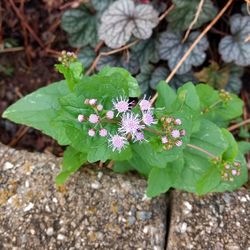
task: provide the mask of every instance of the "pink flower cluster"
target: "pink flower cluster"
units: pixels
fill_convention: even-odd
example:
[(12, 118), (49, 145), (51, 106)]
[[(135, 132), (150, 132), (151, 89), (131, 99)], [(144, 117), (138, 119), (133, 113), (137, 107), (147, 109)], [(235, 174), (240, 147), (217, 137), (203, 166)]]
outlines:
[(240, 175), (241, 173), (241, 164), (238, 162), (232, 162), (234, 163), (228, 162), (223, 162), (222, 165), (223, 167), (221, 171), (221, 175), (223, 179), (223, 180), (228, 181), (234, 181), (234, 179), (235, 177)]
[(164, 135), (162, 136), (161, 141), (163, 145), (163, 148), (167, 150), (171, 149), (175, 146), (180, 147), (183, 145), (182, 136), (183, 138), (186, 134), (186, 133), (185, 129), (181, 129), (179, 128), (182, 124), (182, 123), (181, 119), (177, 118), (163, 116), (162, 118), (161, 116), (162, 127), (163, 125), (163, 131)]

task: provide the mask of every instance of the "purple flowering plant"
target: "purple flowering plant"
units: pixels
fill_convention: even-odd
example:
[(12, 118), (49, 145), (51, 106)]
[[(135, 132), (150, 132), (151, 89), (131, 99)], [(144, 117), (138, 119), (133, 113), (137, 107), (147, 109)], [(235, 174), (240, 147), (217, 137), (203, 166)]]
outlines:
[(64, 155), (61, 171), (56, 179), (56, 184), (63, 184), (67, 178), (86, 163), (100, 162), (104, 165), (111, 166), (115, 172), (124, 173), (130, 171), (137, 171), (148, 179), (147, 195), (153, 197), (165, 192), (171, 187), (200, 194), (211, 192), (219, 192), (236, 189), (247, 181), (247, 168), (243, 153), (239, 149), (238, 145), (232, 134), (226, 129), (231, 120), (241, 116), (243, 103), (236, 95), (223, 91), (218, 91), (207, 85), (203, 84), (194, 85), (190, 82), (186, 83), (176, 91), (163, 81), (159, 83), (157, 89), (158, 97), (155, 104), (149, 97), (144, 96), (140, 99), (140, 89), (136, 80), (124, 68), (104, 68), (98, 74), (90, 76), (85, 75), (81, 64), (74, 55), (64, 53), (56, 68), (64, 75), (65, 80), (51, 84), (36, 91), (19, 100), (5, 111), (3, 117), (15, 122), (28, 125), (40, 130), (57, 140), (59, 144), (67, 146)]

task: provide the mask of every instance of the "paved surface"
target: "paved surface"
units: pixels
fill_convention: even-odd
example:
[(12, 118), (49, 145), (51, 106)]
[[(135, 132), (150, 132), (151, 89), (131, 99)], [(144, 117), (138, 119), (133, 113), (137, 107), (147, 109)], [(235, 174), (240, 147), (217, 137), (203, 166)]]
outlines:
[(250, 191), (242, 189), (232, 193), (216, 194), (207, 195), (203, 197), (198, 197), (194, 195), (183, 192), (174, 191), (172, 194), (171, 217), (170, 229), (168, 239), (168, 244), (167, 249), (170, 250), (195, 249), (210, 250), (250, 250)]
[(137, 176), (120, 175), (107, 172), (98, 171), (92, 167), (86, 172), (79, 172), (73, 176), (64, 188), (56, 189), (53, 180), (59, 169), (60, 160), (53, 156), (10, 149), (0, 144), (0, 249), (28, 250), (63, 249), (105, 249), (126, 249), (146, 249), (159, 250), (164, 249), (166, 226), (166, 196), (155, 199), (147, 200), (144, 195), (146, 182)]

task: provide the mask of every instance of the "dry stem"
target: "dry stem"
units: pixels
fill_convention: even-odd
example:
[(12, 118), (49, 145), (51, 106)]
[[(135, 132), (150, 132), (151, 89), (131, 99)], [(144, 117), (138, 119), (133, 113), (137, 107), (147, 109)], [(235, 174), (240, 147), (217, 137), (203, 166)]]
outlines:
[(250, 118), (248, 119), (247, 119), (237, 124), (233, 125), (228, 128), (229, 131), (232, 131), (240, 127), (250, 123)]

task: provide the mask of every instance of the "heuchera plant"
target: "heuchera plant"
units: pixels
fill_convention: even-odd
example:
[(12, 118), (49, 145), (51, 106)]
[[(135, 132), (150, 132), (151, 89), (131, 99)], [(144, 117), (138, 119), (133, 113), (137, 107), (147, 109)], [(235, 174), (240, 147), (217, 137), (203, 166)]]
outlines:
[(82, 65), (76, 58), (74, 54), (63, 52), (60, 62), (56, 67), (65, 76), (65, 80), (51, 84), (28, 95), (15, 103), (4, 112), (3, 117), (18, 123), (25, 124), (40, 130), (57, 140), (60, 145), (68, 145), (63, 158), (62, 170), (56, 179), (56, 184), (61, 184), (85, 163), (103, 162), (113, 166), (114, 171), (122, 173), (135, 170), (148, 179), (147, 196), (152, 197), (167, 191), (171, 187), (199, 194), (204, 194), (208, 192), (219, 192), (236, 189), (247, 181), (247, 168), (243, 154), (238, 150), (238, 145), (233, 136), (226, 128), (232, 119), (239, 117), (242, 113), (243, 102), (236, 95), (223, 91), (218, 91), (207, 85), (203, 84), (194, 85), (190, 82), (186, 83), (176, 91), (162, 81), (157, 85), (158, 98), (154, 106), (148, 97), (144, 97), (136, 101), (131, 101), (140, 96), (140, 90), (136, 80), (124, 68), (113, 68), (107, 67), (101, 70), (97, 75), (89, 76), (84, 76)]

